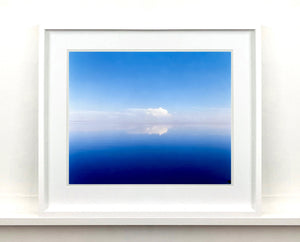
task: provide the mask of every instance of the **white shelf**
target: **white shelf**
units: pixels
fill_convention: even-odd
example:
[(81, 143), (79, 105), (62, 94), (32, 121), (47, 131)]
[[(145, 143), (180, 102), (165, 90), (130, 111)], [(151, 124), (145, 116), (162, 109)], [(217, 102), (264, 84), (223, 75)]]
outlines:
[(218, 225), (222, 226), (229, 225), (238, 225), (236, 226), (246, 225), (300, 225), (300, 197), (265, 197), (263, 200), (263, 211), (260, 216), (244, 217), (207, 217), (199, 218), (191, 216), (190, 218), (171, 217), (155, 218), (150, 216), (128, 217), (121, 218), (118, 216), (111, 214), (104, 214), (103, 216), (93, 217), (76, 217), (71, 214), (68, 216), (52, 216), (50, 217), (40, 216), (37, 209), (38, 203), (36, 197), (2, 197), (0, 200), (0, 212), (0, 225), (4, 226), (11, 225), (25, 226), (26, 225), (35, 225), (39, 226), (48, 225)]
[(47, 225), (204, 225), (227, 226), (235, 225), (238, 226), (244, 226), (248, 225), (253, 226), (263, 225), (270, 226), (270, 225), (277, 226), (281, 225), (300, 226), (300, 218), (288, 218), (272, 216), (273, 217), (266, 216), (264, 215), (260, 217), (252, 218), (198, 218), (190, 219), (173, 218), (169, 219), (165, 218), (161, 219), (153, 218), (131, 218), (130, 220), (127, 218), (123, 220), (119, 218), (64, 218), (60, 218), (56, 217), (52, 218), (43, 218), (36, 215), (26, 215), (28, 216), (12, 217), (6, 217), (0, 218), (0, 225), (4, 226), (13, 225), (23, 226), (30, 225), (36, 225), (40, 226)]

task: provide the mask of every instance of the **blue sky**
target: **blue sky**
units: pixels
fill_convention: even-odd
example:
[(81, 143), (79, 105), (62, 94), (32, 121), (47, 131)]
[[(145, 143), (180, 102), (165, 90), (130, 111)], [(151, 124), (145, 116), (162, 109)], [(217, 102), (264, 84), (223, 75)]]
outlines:
[(213, 125), (214, 128), (224, 126), (230, 129), (231, 111), (231, 52), (70, 52), (69, 57), (69, 90), (70, 124), (71, 130), (88, 130), (92, 131), (113, 130), (121, 130), (128, 129), (132, 132), (140, 132), (145, 129), (149, 134), (155, 132), (159, 134), (166, 132), (170, 127), (186, 125), (193, 126)]
[(171, 112), (177, 112), (197, 109), (214, 108), (230, 108), (231, 82), (231, 52), (69, 52), (69, 97), (70, 111), (120, 111), (126, 109), (137, 108), (156, 108), (161, 107)]

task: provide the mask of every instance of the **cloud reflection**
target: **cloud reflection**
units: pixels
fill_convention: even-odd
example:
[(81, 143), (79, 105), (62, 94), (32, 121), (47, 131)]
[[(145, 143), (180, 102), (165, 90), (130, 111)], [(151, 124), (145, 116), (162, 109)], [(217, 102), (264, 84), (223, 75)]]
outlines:
[(143, 134), (154, 135), (158, 135), (160, 136), (167, 133), (170, 127), (171, 126), (157, 125), (148, 125), (146, 126), (141, 126), (136, 128), (132, 130), (129, 130), (128, 133), (137, 134)]
[(133, 108), (117, 112), (93, 111), (87, 111), (71, 112), (70, 117), (69, 128), (70, 132), (94, 132), (119, 131), (134, 134), (162, 135), (167, 133), (170, 128), (182, 129), (205, 130), (230, 130), (230, 109), (219, 109), (197, 110), (190, 112), (175, 112), (171, 113), (165, 109), (160, 107), (158, 108), (149, 108), (145, 109), (139, 108)]

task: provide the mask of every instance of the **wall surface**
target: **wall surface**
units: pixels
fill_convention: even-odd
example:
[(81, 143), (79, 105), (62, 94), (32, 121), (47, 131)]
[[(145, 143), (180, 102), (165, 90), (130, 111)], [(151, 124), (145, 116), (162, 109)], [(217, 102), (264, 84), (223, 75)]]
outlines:
[[(249, 0), (242, 1), (234, 0), (221, 1), (213, 0), (208, 1), (190, 0), (107, 1), (76, 0), (70, 1), (50, 0), (0, 0), (0, 121), (0, 199), (11, 196), (28, 197), (37, 195), (37, 130), (38, 40), (38, 24), (72, 23), (75, 27), (81, 23), (89, 24), (108, 23), (113, 20), (133, 22), (141, 21), (145, 23), (164, 24), (178, 18), (202, 24), (212, 24), (257, 23), (262, 26), (263, 129), (263, 196), (300, 196), (300, 128), (300, 58), (300, 0), (259, 1)], [(300, 230), (295, 227), (270, 228), (262, 227), (143, 227), (18, 227), (0, 228), (0, 241), (40, 241), (42, 237), (44, 241), (184, 241), (261, 241), (300, 241)]]

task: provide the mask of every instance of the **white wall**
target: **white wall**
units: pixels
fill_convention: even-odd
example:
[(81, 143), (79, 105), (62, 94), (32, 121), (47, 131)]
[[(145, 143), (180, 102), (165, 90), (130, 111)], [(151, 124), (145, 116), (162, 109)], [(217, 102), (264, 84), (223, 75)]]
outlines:
[[(209, 23), (258, 23), (262, 25), (262, 46), (263, 108), (263, 194), (268, 196), (287, 195), (300, 195), (300, 121), (300, 0), (266, 1), (242, 0), (228, 0), (192, 1), (188, 0), (108, 1), (75, 0), (71, 1), (53, 0), (19, 0), (0, 0), (0, 148), (0, 197), (13, 195), (24, 196), (35, 196), (37, 192), (37, 126), (38, 38), (37, 25), (41, 23), (88, 23), (93, 24), (109, 22), (112, 18), (121, 21), (126, 18), (128, 22), (142, 21), (146, 23), (165, 23), (175, 18), (188, 19), (202, 24)], [(6, 230), (0, 227), (0, 242), (3, 234), (10, 239), (21, 240), (20, 233), (27, 237), (27, 241), (38, 241), (39, 236), (43, 237), (47, 234), (52, 238), (69, 235), (75, 240), (86, 235), (91, 239), (103, 236), (105, 241), (125, 241), (126, 236), (132, 241), (171, 241), (192, 240), (202, 236), (212, 241), (229, 238), (233, 241), (254, 241), (276, 241), (289, 235), (299, 239), (299, 231), (294, 228), (229, 228), (183, 227), (179, 228), (169, 227), (137, 227), (63, 228), (10, 228)], [(29, 235), (36, 239), (29, 240)]]

